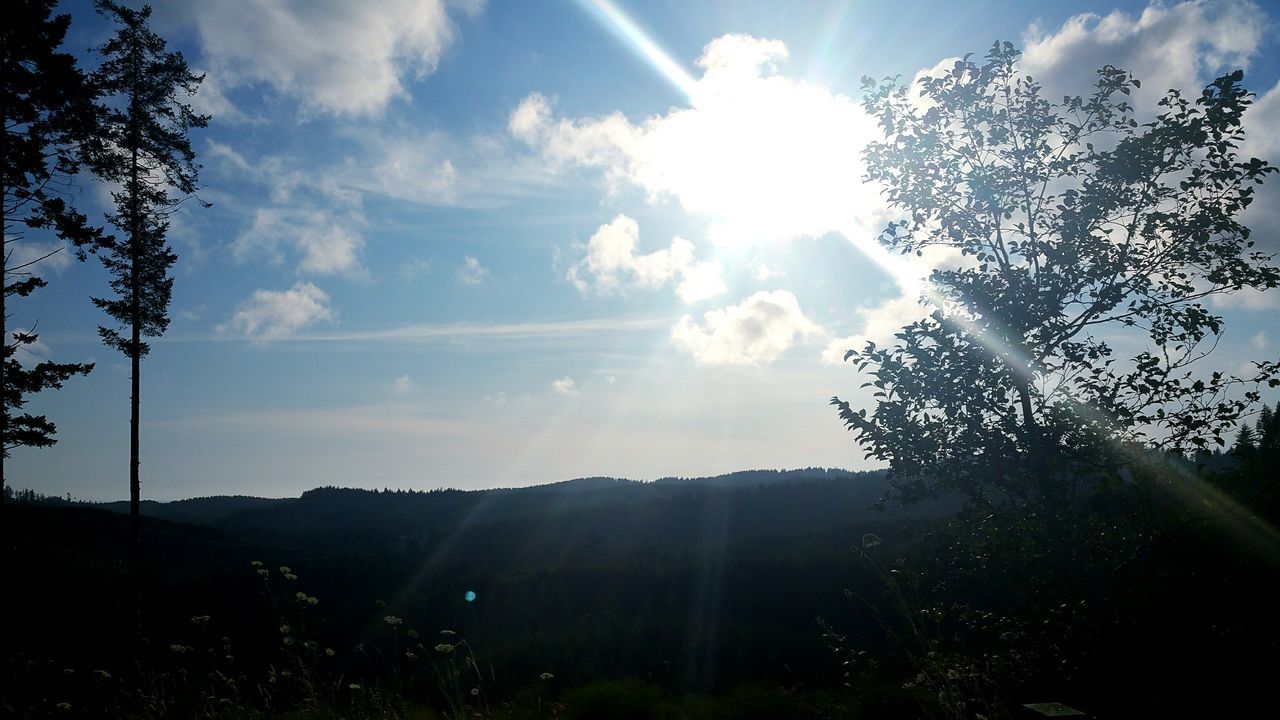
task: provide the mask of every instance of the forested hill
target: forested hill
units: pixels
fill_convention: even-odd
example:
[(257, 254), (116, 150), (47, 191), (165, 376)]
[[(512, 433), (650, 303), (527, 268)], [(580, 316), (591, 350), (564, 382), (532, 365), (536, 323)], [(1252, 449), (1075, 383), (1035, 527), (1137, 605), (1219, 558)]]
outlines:
[[(868, 531), (890, 540), (923, 515), (938, 515), (946, 506), (881, 512), (872, 508), (885, 489), (885, 474), (820, 470), (754, 471), (717, 477), (646, 482), (592, 478), (529, 488), (416, 492), (319, 488), (292, 499), (221, 497), (144, 505), (143, 558), (158, 589), (148, 594), (147, 616), (157, 638), (180, 632), (191, 616), (210, 615), (231, 629), (266, 628), (259, 635), (270, 638), (274, 627), (259, 608), (260, 581), (249, 561), (263, 561), (272, 583), (280, 581), (276, 569), (287, 564), (301, 579), (282, 590), (300, 589), (320, 598), (328, 623), (328, 643), (349, 648), (368, 641), (370, 622), (392, 612), (414, 628), (438, 630), (464, 621), (484, 636), (486, 657), (511, 677), (532, 677), (549, 668), (569, 681), (640, 673), (675, 687), (700, 688), (775, 676), (787, 667), (832, 681), (839, 667), (826, 647), (816, 620), (846, 610), (845, 588), (859, 583), (853, 548)], [(54, 624), (59, 632), (40, 631), (24, 641), (54, 644), (69, 654), (106, 622), (75, 602), (118, 586), (126, 534), (123, 514), (58, 502), (61, 507), (11, 506), (5, 536), (21, 562), (9, 571), (33, 589), (11, 611)], [(705, 635), (717, 626), (698, 612), (715, 612), (729, 635)], [(482, 599), (459, 614), (464, 590), (476, 590)], [(72, 564), (76, 573), (52, 572)]]
[[(650, 482), (601, 477), (582, 478), (538, 486), (484, 490), (378, 491), (331, 487), (315, 488), (296, 498), (260, 498), (244, 496), (215, 496), (168, 502), (143, 502), (142, 515), (170, 521), (218, 528), (231, 535), (257, 541), (298, 541), (307, 546), (333, 540), (349, 547), (353, 534), (371, 540), (434, 535), (457, 525), (478, 526), (496, 522), (521, 523), (527, 526), (588, 522), (589, 516), (610, 522), (610, 534), (623, 540), (651, 536), (658, 542), (683, 542), (698, 524), (693, 517), (713, 506), (733, 511), (728, 530), (732, 535), (804, 532), (849, 522), (867, 514), (883, 494), (887, 482), (883, 471), (855, 472), (837, 469), (809, 468), (793, 470), (751, 470), (710, 477), (684, 478), (669, 477)], [(126, 514), (127, 502), (111, 502), (96, 506)], [(936, 515), (940, 506), (912, 509), (912, 515)]]

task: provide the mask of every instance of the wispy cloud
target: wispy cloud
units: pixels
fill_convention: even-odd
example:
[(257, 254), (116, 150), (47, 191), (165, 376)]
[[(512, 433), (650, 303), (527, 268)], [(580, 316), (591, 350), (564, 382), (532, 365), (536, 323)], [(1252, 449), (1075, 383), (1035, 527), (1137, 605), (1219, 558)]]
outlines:
[[(506, 340), (569, 337), (617, 333), (653, 331), (670, 327), (670, 320), (663, 318), (595, 318), (591, 319), (518, 323), (463, 323), (417, 324), (377, 330), (326, 333), (280, 334), (271, 339), (281, 341), (330, 343), (401, 342), (423, 342), (467, 338), (490, 338)], [(210, 336), (167, 336), (159, 342), (206, 342), (239, 341), (254, 339), (250, 333), (239, 336), (227, 334), (227, 330), (242, 329), (243, 322), (219, 327), (225, 332)], [(258, 291), (255, 296), (269, 291)]]
[[(438, 0), (370, 0), (362, 3), (289, 1), (246, 5), (234, 0), (203, 0), (197, 3), (182, 3), (177, 7), (194, 22), (210, 74), (223, 89), (262, 83), (298, 101), (305, 112), (352, 116), (380, 114), (393, 99), (408, 96), (404, 80), (433, 74), (443, 53), (453, 42), (457, 32), (448, 14), (448, 3)], [(469, 3), (461, 9), (473, 15), (480, 3)]]

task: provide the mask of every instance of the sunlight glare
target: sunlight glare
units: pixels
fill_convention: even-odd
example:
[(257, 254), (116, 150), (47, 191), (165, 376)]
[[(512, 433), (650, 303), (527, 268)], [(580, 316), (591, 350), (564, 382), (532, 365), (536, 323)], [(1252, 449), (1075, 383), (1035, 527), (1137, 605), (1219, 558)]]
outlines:
[(601, 24), (619, 39), (640, 58), (652, 67), (665, 79), (686, 96), (692, 96), (696, 81), (659, 46), (626, 14), (611, 0), (578, 0), (579, 5)]

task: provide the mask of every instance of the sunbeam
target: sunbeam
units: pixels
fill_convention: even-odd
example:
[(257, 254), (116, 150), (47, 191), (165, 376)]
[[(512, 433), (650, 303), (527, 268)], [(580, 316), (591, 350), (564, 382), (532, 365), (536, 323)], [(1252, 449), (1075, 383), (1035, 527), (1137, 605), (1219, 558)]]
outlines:
[(642, 29), (611, 0), (578, 0), (578, 4), (641, 59), (672, 85), (687, 97), (692, 97), (697, 82), (676, 62)]

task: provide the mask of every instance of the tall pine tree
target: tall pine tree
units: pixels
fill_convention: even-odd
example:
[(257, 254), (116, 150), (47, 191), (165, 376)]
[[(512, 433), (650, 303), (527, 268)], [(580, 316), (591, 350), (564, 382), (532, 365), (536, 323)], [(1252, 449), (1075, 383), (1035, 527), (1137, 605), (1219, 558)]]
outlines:
[(107, 218), (123, 237), (107, 244), (101, 260), (111, 275), (112, 298), (93, 298), (93, 302), (118, 324), (118, 328), (98, 327), (104, 344), (123, 353), (131, 361), (130, 464), (130, 557), (135, 576), (137, 567), (140, 497), (139, 452), (140, 366), (150, 347), (144, 338), (161, 336), (167, 329), (173, 279), (168, 273), (178, 257), (165, 240), (172, 213), (196, 192), (199, 167), (189, 140), (190, 129), (206, 127), (209, 117), (195, 113), (185, 100), (194, 95), (204, 77), (192, 73), (181, 53), (169, 51), (165, 40), (149, 29), (150, 6), (134, 10), (108, 0), (97, 0), (97, 11), (117, 23), (117, 33), (98, 49), (102, 62), (93, 79), (107, 100), (102, 119), (104, 148), (94, 170), (101, 178), (119, 187), (112, 193), (115, 209)]
[(18, 360), (23, 347), (34, 344), (38, 336), (32, 331), (13, 331), (9, 326), (10, 298), (27, 296), (47, 283), (32, 272), (37, 263), (62, 248), (43, 254), (14, 252), (32, 234), (50, 233), (75, 247), (79, 258), (84, 259), (83, 248), (101, 242), (101, 230), (92, 226), (67, 200), (69, 180), (77, 171), (89, 142), (96, 137), (95, 91), (70, 54), (59, 52), (70, 22), (70, 15), (52, 15), (56, 0), (11, 0), (5, 7), (5, 21), (0, 28), (0, 180), (3, 251), (0, 255), (0, 276), (4, 288), (0, 295), (0, 385), (3, 389), (3, 412), (0, 416), (0, 498), (5, 480), (4, 458), (18, 446), (46, 447), (55, 443), (55, 425), (43, 415), (19, 414), (31, 394), (58, 388), (71, 376), (89, 373), (93, 364), (42, 362), (26, 365)]

